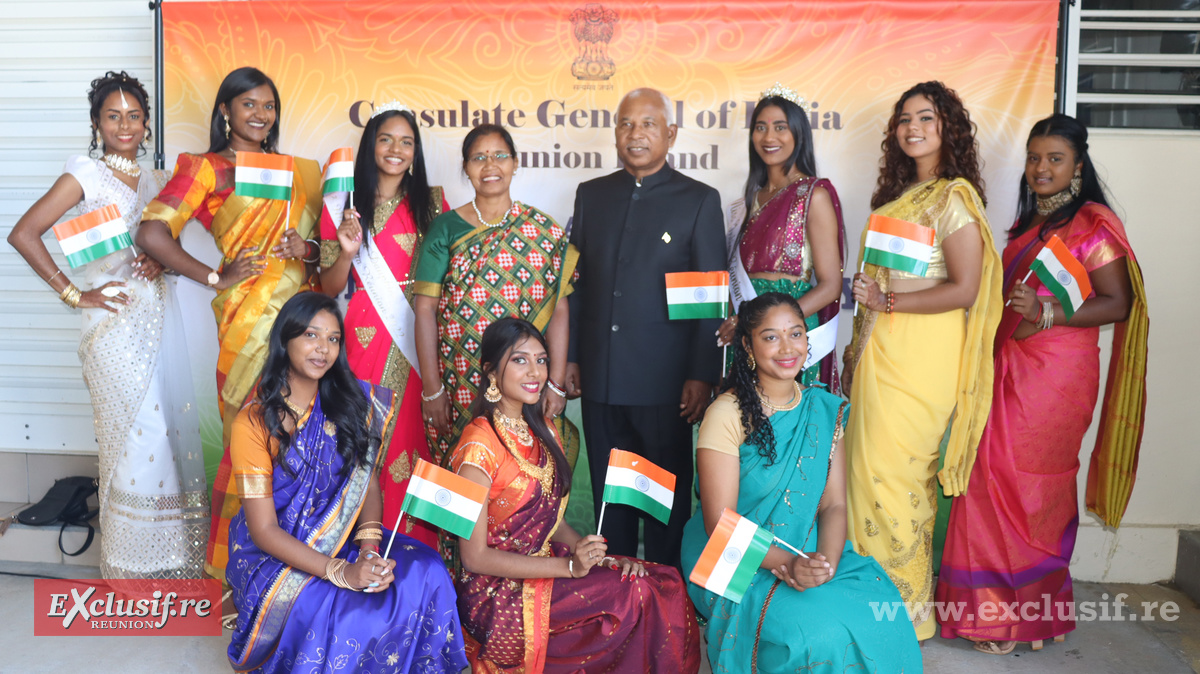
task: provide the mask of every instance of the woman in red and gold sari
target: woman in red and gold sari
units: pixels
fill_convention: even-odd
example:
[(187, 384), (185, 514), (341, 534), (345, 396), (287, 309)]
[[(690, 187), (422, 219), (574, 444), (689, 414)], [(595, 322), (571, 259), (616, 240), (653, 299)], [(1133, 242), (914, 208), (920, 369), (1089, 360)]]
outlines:
[[(555, 418), (566, 406), (565, 392), (561, 387), (566, 371), (569, 321), (566, 297), (572, 292), (578, 254), (556, 222), (546, 214), (510, 198), (509, 189), (518, 159), (510, 133), (500, 125), (480, 125), (467, 134), (462, 147), (463, 168), (476, 193), (472, 201), (435, 219), (423, 244), (415, 275), (417, 349), (421, 372), (432, 373), (424, 378), (423, 409), (434, 457), (442, 464), (472, 417), (468, 409), (483, 381), (479, 354), (482, 332), (496, 319), (512, 315), (529, 321), (546, 335), (553, 362), (545, 405), (546, 414)], [(578, 431), (563, 418), (555, 422), (572, 457), (578, 450)]]
[[(223, 579), (227, 555), (228, 522), (241, 506), (231, 483), (229, 444), (233, 420), (250, 396), (267, 354), (266, 338), (281, 306), (297, 292), (308, 289), (309, 263), (316, 263), (320, 247), (308, 238), (314, 234), (320, 206), (321, 173), (315, 161), (295, 157), (289, 200), (235, 195), (235, 167), (238, 153), (278, 154), (280, 98), (272, 80), (256, 68), (242, 67), (226, 75), (219, 88), (211, 116), (209, 152), (202, 154), (180, 154), (172, 178), (156, 199), (145, 208), (137, 235), (137, 244), (169, 268), (193, 280), (213, 287), (218, 292), (212, 303), (220, 346), (217, 364), (218, 408), (222, 417), (224, 451), (213, 488), (212, 521), (206, 559), (206, 572)], [(214, 270), (185, 251), (177, 240), (185, 225), (194, 218), (211, 232), (223, 259), (219, 270)]]
[(681, 576), (676, 568), (628, 558), (606, 557), (606, 543), (599, 535), (582, 536), (563, 520), (572, 475), (557, 435), (542, 411), (550, 359), (544, 336), (528, 321), (508, 317), (492, 323), (482, 335), (480, 356), (487, 389), (474, 403), (474, 414), (449, 462), (457, 473), (488, 488), (488, 499), (469, 539), (459, 539), (462, 567), (457, 580), (459, 614), (466, 637), (467, 654), (474, 672), (538, 673), (543, 672), (697, 672), (700, 664), (698, 625)]
[[(346, 353), (355, 376), (398, 392), (398, 413), (383, 436), (388, 442), (379, 479), (384, 503), (383, 520), (389, 527), (396, 521), (416, 459), (432, 460), (421, 417), (422, 382), (415, 350), (411, 274), (420, 243), (434, 219), (448, 209), (440, 187), (429, 187), (418, 123), (410, 110), (396, 102), (377, 107), (362, 134), (354, 169), (354, 203), (347, 209), (343, 192), (327, 194), (321, 220), (321, 290), (334, 297), (343, 291), (352, 272), (357, 290), (350, 298), (346, 313)], [(439, 547), (437, 530), (418, 519), (405, 518), (404, 533), (434, 548)], [(370, 226), (363, 228), (360, 213), (371, 213)]]
[[(1076, 481), (1081, 443), (1092, 418), (1099, 390), (1099, 325), (1115, 324), (1113, 347), (1097, 441), (1091, 457), (1086, 496), (1087, 508), (1115, 529), (1123, 516), (1134, 481), (1144, 420), (1148, 319), (1146, 299), (1139, 268), (1120, 219), (1110, 209), (1088, 153), (1087, 129), (1072, 117), (1056, 114), (1035, 124), (1029, 136), (1019, 214), (1003, 256), (1005, 290), (1010, 302), (995, 339), (995, 373), (993, 402), (966, 493), (954, 499), (935, 599), (965, 608), (958, 620), (942, 619), (942, 637), (961, 636), (976, 642), (976, 649), (991, 654), (1010, 653), (1018, 641), (1031, 641), (1036, 650), (1044, 639), (1060, 638), (1074, 628), (1074, 602), (1069, 568), (1078, 524)], [(1038, 280), (1025, 281), (1031, 264), (1052, 236), (1058, 237), (1087, 271), (1093, 291), (1069, 319), (1054, 296)], [(985, 621), (979, 605), (999, 602), (1022, 609), (998, 614)]]

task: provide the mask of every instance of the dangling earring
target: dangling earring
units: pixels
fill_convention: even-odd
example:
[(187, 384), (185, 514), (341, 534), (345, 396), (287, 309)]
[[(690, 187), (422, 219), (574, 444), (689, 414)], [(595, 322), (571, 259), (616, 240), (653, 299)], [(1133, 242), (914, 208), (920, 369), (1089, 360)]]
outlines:
[(502, 395), (497, 385), (496, 380), (494, 375), (489, 375), (489, 379), (490, 383), (489, 386), (485, 392), (485, 400), (494, 404), (500, 401)]
[(755, 358), (752, 353), (748, 352), (747, 357), (747, 361), (749, 369), (753, 372), (756, 368), (756, 362)]
[(94, 147), (102, 152), (103, 149), (101, 144), (101, 140), (98, 128), (93, 128), (93, 141), (92, 143)]
[(1070, 182), (1069, 189), (1072, 197), (1076, 197), (1080, 194), (1082, 185), (1081, 172), (1076, 172)]
[(413, 165), (411, 162), (408, 168), (407, 172), (410, 177), (414, 174), (414, 170)]
[(224, 119), (224, 127), (225, 135), (226, 139), (229, 139), (231, 135), (231, 126), (227, 115)]

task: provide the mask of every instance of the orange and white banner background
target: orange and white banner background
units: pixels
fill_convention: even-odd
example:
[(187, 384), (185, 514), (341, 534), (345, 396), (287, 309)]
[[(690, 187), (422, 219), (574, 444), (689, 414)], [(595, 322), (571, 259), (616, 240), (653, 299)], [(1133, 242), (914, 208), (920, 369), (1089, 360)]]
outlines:
[[(471, 125), (497, 121), (511, 129), (521, 161), (511, 194), (567, 223), (578, 183), (617, 170), (612, 116), (623, 93), (643, 85), (658, 88), (674, 101), (679, 132), (671, 164), (719, 190), (726, 207), (742, 193), (748, 165), (749, 115), (761, 92), (777, 81), (798, 91), (816, 106), (811, 117), (819, 173), (833, 181), (843, 202), (851, 265), (878, 173), (884, 127), (898, 94), (918, 82), (937, 79), (958, 91), (977, 126), (992, 227), (1000, 235), (1012, 222), (1027, 133), (1033, 122), (1053, 112), (1058, 0), (896, 0), (881, 2), (808, 0), (715, 3), (698, 0), (601, 1), (460, 0), (456, 2), (351, 1), (165, 2), (165, 137), (168, 163), (180, 152), (201, 152), (207, 148), (209, 118), (219, 81), (232, 69), (251, 64), (273, 77), (281, 94), (281, 152), (324, 161), (336, 147), (356, 146), (373, 104), (399, 100), (417, 113), (432, 184), (444, 185), (452, 208), (473, 196), (461, 168), (460, 143)], [(186, 314), (194, 359), (215, 358), (212, 314), (198, 307)], [(214, 406), (212, 367), (197, 361), (200, 400)], [(211, 241), (193, 225), (183, 244), (216, 257)], [(186, 282), (180, 286), (184, 302), (206, 303), (212, 296)], [(213, 438), (210, 416), (205, 439)]]

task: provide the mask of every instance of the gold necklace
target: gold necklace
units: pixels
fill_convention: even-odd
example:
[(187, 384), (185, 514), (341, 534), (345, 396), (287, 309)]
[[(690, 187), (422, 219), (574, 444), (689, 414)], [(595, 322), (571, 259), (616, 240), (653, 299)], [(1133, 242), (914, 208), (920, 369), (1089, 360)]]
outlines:
[(521, 471), (537, 481), (541, 486), (544, 494), (548, 495), (552, 494), (555, 470), (555, 464), (547, 448), (543, 448), (545, 466), (537, 466), (533, 464), (522, 455), (514, 445), (510, 433), (515, 436), (524, 443), (532, 445), (534, 440), (528, 429), (528, 424), (522, 419), (511, 419), (497, 410), (493, 414), (493, 421), (498, 430), (498, 434), (510, 453), (516, 461)]
[(1075, 197), (1069, 188), (1048, 197), (1037, 196), (1036, 201), (1036, 210), (1039, 215), (1046, 216), (1069, 204)]
[(777, 412), (785, 412), (796, 408), (800, 403), (802, 394), (802, 390), (798, 382), (793, 381), (794, 391), (793, 397), (789, 401), (783, 405), (778, 406), (770, 402), (767, 396), (761, 390), (758, 390), (758, 395), (762, 404), (766, 407)]
[(116, 154), (106, 154), (101, 160), (111, 169), (123, 173), (131, 177), (136, 177), (140, 176), (141, 168), (136, 162)]
[(299, 419), (303, 417), (307, 411), (307, 406), (303, 408), (295, 404), (289, 399), (285, 397), (285, 403), (290, 410), (296, 415), (297, 419)]

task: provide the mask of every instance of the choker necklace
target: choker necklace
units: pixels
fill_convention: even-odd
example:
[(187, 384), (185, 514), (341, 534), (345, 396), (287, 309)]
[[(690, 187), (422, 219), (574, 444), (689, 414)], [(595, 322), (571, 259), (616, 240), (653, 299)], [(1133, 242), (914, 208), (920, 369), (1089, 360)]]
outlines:
[(484, 220), (480, 211), (476, 204), (475, 199), (472, 199), (471, 204), (480, 223), (490, 228), (495, 228), (501, 226), (508, 220), (510, 213), (513, 209), (512, 207), (516, 204), (515, 200), (504, 213), (503, 217), (498, 221), (494, 223), (490, 223)]
[(793, 382), (794, 390), (792, 398), (786, 403), (782, 405), (776, 405), (770, 402), (767, 396), (761, 390), (758, 390), (760, 401), (765, 407), (777, 412), (785, 412), (796, 408), (800, 403), (802, 394), (802, 390), (798, 382)]
[(107, 154), (101, 159), (107, 166), (114, 170), (135, 178), (140, 176), (142, 168), (136, 162), (116, 154)]
[(302, 408), (293, 403), (289, 398), (285, 398), (285, 403), (288, 408), (296, 415), (297, 420), (303, 417), (307, 411), (307, 408)]
[(1048, 197), (1037, 196), (1036, 203), (1036, 208), (1039, 215), (1046, 216), (1069, 204), (1075, 197), (1070, 188), (1068, 188)]
[(530, 444), (534, 442), (527, 423), (523, 418), (511, 418), (496, 410), (493, 419), (497, 427), (502, 428), (510, 432), (523, 444)]

